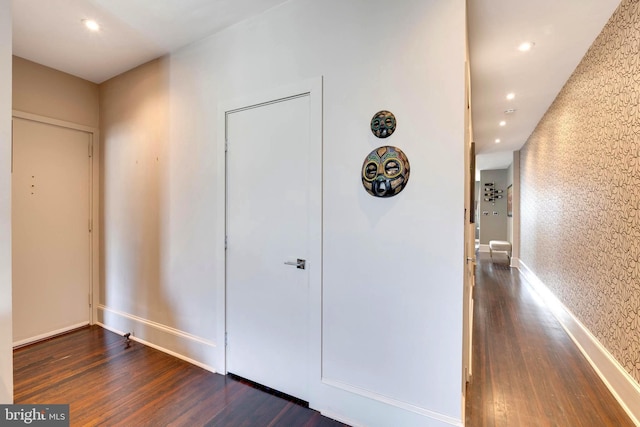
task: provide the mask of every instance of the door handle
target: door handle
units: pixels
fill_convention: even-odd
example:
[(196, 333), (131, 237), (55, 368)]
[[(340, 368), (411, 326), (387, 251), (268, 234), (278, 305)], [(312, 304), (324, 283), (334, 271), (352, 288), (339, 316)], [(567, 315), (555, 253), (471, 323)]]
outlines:
[(466, 261), (468, 262), (466, 263), (476, 263), (476, 258), (471, 257), (467, 257)]
[(285, 261), (284, 264), (286, 265), (290, 265), (295, 266), (299, 269), (306, 269), (306, 260), (302, 259), (297, 259), (297, 261)]

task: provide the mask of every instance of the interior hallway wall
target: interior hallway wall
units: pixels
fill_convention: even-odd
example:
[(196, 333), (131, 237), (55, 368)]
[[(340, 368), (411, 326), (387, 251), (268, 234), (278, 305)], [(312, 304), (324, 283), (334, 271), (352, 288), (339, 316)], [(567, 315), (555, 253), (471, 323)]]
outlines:
[(636, 0), (623, 0), (537, 127), (521, 151), (521, 259), (552, 291), (557, 297), (591, 332), (624, 367), (636, 381), (640, 381), (640, 235), (640, 72), (640, 2)]
[[(383, 0), (324, 1), (294, 0), (180, 50), (161, 61), (147, 64), (101, 85), (104, 186), (104, 284), (101, 313), (105, 325), (123, 331), (133, 327), (137, 336), (221, 372), (224, 368), (224, 336), (218, 323), (219, 289), (225, 286), (218, 273), (224, 268), (224, 253), (219, 251), (224, 221), (224, 192), (218, 191), (225, 172), (219, 169), (218, 105), (222, 102), (307, 79), (324, 76), (324, 195), (323, 323), (322, 378), (313, 378), (319, 409), (359, 424), (433, 426), (460, 423), (461, 416), (464, 169), (464, 56), (465, 2), (461, 0), (401, 0), (389, 8)], [(375, 199), (364, 191), (359, 174), (365, 157), (373, 148), (389, 144), (402, 148), (412, 165), (409, 186), (395, 198)], [(395, 112), (399, 129), (387, 140), (376, 139), (369, 128), (372, 115), (383, 108)], [(163, 120), (163, 110), (168, 95), (168, 120)]]
[(11, 58), (12, 52), (12, 13), (11, 0), (0, 0), (0, 237), (0, 291), (0, 404), (6, 404), (13, 403), (13, 363), (12, 328), (12, 305), (11, 216), (11, 156), (12, 66)]
[[(513, 243), (513, 217), (509, 217), (507, 214), (507, 238), (506, 240)], [(507, 168), (507, 190), (511, 186), (513, 186), (514, 180), (514, 167), (513, 163)], [(507, 195), (507, 191), (505, 189), (505, 196), (508, 199)], [(508, 214), (508, 209), (507, 212)]]
[(520, 229), (520, 151), (513, 151), (513, 161), (510, 167), (511, 173), (511, 200), (512, 204), (511, 208), (512, 216), (508, 218), (509, 224), (508, 239), (512, 244), (512, 250), (511, 265), (514, 267), (519, 267), (521, 234)]
[[(214, 345), (210, 340), (216, 322), (207, 300), (213, 297), (215, 287), (200, 286), (188, 281), (183, 282), (171, 281), (168, 276), (178, 260), (168, 258), (174, 244), (178, 253), (183, 247), (179, 240), (168, 239), (167, 232), (170, 222), (169, 166), (171, 161), (167, 149), (169, 134), (169, 72), (167, 59), (156, 59), (100, 84), (101, 170), (101, 198), (102, 208), (101, 236), (102, 273), (98, 312), (98, 321), (119, 332), (130, 332), (136, 337), (178, 354), (213, 370), (212, 356)], [(196, 269), (195, 259), (181, 258), (183, 262)], [(200, 256), (204, 259), (211, 255), (204, 252)]]
[[(26, 113), (42, 116), (45, 120), (52, 119), (97, 129), (99, 125), (98, 85), (80, 78), (27, 60), (13, 55), (12, 60), (13, 67), (12, 74), (12, 109), (20, 113)], [(14, 316), (17, 320), (19, 315), (26, 316), (34, 311), (32, 307), (20, 307), (20, 298), (15, 298), (13, 302), (14, 308)], [(15, 335), (14, 343), (24, 343), (39, 337)], [(15, 325), (15, 331), (24, 330), (24, 326)], [(98, 269), (96, 256), (93, 260), (93, 268)], [(19, 283), (14, 281), (14, 296)], [(92, 274), (92, 281), (97, 283), (97, 276)], [(93, 221), (98, 221), (97, 213)], [(91, 208), (97, 210), (95, 203)]]
[(13, 109), (24, 112), (95, 128), (99, 127), (99, 120), (98, 85), (80, 78), (27, 60), (13, 55)]
[[(491, 240), (500, 240), (504, 241), (508, 239), (507, 204), (506, 198), (508, 183), (508, 169), (497, 169), (495, 170), (481, 170), (479, 216), (480, 240), (480, 244), (484, 245), (488, 245)], [(492, 187), (484, 185), (488, 183), (494, 183), (493, 189), (502, 191), (496, 196), (502, 196), (501, 198), (497, 198), (493, 201), (484, 200), (489, 198), (485, 189)]]

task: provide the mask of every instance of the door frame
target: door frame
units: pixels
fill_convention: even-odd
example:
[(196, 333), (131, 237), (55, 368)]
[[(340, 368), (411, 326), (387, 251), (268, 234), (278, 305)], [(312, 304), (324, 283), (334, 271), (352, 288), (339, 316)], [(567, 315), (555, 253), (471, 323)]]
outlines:
[(216, 282), (222, 285), (218, 287), (216, 307), (217, 317), (217, 335), (220, 349), (217, 353), (216, 364), (220, 373), (227, 375), (226, 350), (226, 289), (227, 285), (226, 268), (227, 196), (226, 167), (227, 117), (229, 113), (302, 95), (309, 95), (310, 126), (309, 185), (311, 192), (309, 199), (309, 258), (308, 262), (309, 280), (309, 343), (308, 368), (309, 400), (311, 404), (321, 377), (321, 351), (322, 333), (321, 329), (322, 293), (322, 245), (323, 229), (322, 218), (323, 210), (322, 195), (323, 173), (322, 118), (322, 76), (267, 90), (250, 92), (233, 99), (221, 102), (218, 106), (217, 130), (216, 199), (220, 201), (216, 208), (216, 233), (217, 237), (216, 252), (216, 259), (222, 260), (222, 268), (217, 271)]
[(475, 195), (475, 181), (476, 157), (471, 106), (471, 90), (470, 67), (467, 50), (466, 54), (467, 58), (465, 62), (465, 95), (464, 128), (464, 162), (465, 166), (464, 179), (465, 194), (464, 199), (465, 212), (464, 219), (463, 302), (463, 312), (462, 379), (461, 389), (462, 397), (462, 420), (465, 416), (467, 384), (473, 375), (473, 338), (475, 270), (476, 265), (475, 246), (475, 207), (474, 203)]
[[(99, 192), (100, 184), (99, 180), (100, 174), (100, 154), (99, 129), (75, 123), (51, 118), (14, 109), (12, 113), (12, 120), (16, 118), (64, 128), (86, 132), (90, 135), (90, 141), (88, 156), (89, 160), (89, 214), (88, 223), (90, 243), (89, 272), (90, 271), (88, 296), (90, 307), (89, 324), (94, 325), (97, 321), (97, 308), (99, 301), (100, 265), (100, 230), (99, 215), (100, 201)], [(13, 343), (14, 347), (25, 343)], [(13, 155), (13, 135), (12, 137), (12, 157)], [(13, 158), (11, 164), (13, 169)]]

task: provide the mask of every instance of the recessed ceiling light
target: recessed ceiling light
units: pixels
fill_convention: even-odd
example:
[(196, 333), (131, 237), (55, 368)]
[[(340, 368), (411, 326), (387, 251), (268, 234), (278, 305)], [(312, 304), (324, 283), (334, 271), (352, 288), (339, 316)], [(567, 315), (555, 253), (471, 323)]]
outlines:
[(501, 140), (499, 139), (495, 139), (495, 143), (497, 144), (501, 142)]
[(89, 30), (94, 31), (98, 31), (100, 30), (100, 26), (99, 25), (95, 20), (89, 19), (83, 19), (82, 22)]
[(534, 45), (534, 43), (532, 42), (524, 42), (519, 45), (518, 50), (524, 52), (531, 50), (531, 49)]
[(513, 100), (515, 97), (515, 93), (512, 92), (508, 94), (507, 93), (506, 98), (508, 100)]
[(506, 121), (500, 121), (499, 124), (500, 126), (504, 126), (506, 125)]

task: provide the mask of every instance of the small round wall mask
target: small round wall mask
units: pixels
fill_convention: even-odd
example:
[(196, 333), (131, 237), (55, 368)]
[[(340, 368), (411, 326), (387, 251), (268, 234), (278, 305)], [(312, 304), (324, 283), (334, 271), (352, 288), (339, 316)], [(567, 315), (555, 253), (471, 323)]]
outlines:
[(365, 189), (368, 193), (376, 197), (391, 197), (396, 195), (402, 191), (408, 182), (410, 173), (410, 166), (407, 158), (403, 151), (396, 147), (390, 146), (382, 146), (372, 151), (365, 159), (362, 169), (362, 182)]
[(386, 138), (391, 135), (395, 131), (396, 127), (396, 119), (393, 113), (383, 110), (376, 113), (371, 120), (371, 129), (374, 135), (379, 138)]

